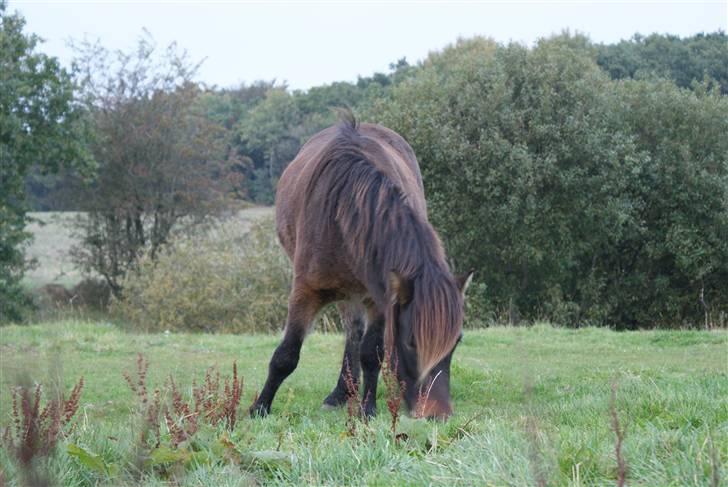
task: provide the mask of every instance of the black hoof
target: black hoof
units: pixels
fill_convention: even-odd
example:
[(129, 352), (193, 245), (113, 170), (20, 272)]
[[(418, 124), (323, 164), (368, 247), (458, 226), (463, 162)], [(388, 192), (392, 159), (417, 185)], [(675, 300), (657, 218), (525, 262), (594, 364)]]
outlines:
[(363, 411), (364, 416), (367, 418), (374, 418), (377, 414), (376, 406), (372, 405), (373, 406), (364, 406)]
[(327, 410), (332, 410), (341, 407), (347, 403), (347, 399), (346, 395), (337, 391), (334, 391), (325, 398), (322, 405), (322, 409)]
[(270, 407), (263, 404), (255, 404), (249, 408), (249, 414), (251, 418), (261, 417), (262, 418), (267, 416), (270, 412)]

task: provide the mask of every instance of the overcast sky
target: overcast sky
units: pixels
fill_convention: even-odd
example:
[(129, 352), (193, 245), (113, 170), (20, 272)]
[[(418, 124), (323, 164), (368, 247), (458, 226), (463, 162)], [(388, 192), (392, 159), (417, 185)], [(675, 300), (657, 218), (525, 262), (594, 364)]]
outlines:
[(418, 1), (285, 1), (252, 2), (236, 1), (55, 1), (9, 0), (9, 10), (20, 10), (27, 20), (27, 31), (38, 34), (47, 41), (40, 49), (68, 64), (73, 55), (67, 44), (68, 39), (98, 38), (105, 47), (130, 49), (145, 27), (161, 46), (175, 41), (196, 60), (205, 59), (198, 77), (204, 82), (224, 87), (259, 79), (285, 81), (290, 87), (303, 89), (316, 85), (341, 80), (355, 80), (358, 75), (370, 75), (376, 71), (386, 71), (389, 63), (403, 57), (414, 62), (454, 41), (460, 36), (485, 35), (502, 42), (517, 41), (531, 44), (537, 39), (565, 29), (582, 32), (599, 42), (612, 42), (631, 37), (635, 33), (668, 33), (686, 36), (705, 31), (728, 30), (728, 0), (696, 1), (483, 1), (428, 2)]

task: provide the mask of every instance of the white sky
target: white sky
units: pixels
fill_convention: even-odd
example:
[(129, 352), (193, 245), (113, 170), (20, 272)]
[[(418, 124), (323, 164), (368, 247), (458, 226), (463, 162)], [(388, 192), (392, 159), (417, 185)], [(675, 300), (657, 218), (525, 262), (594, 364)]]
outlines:
[(358, 75), (370, 75), (376, 71), (386, 71), (389, 63), (405, 56), (411, 62), (421, 60), (430, 51), (440, 49), (460, 36), (485, 35), (502, 42), (511, 40), (529, 43), (567, 28), (587, 34), (596, 42), (612, 42), (631, 37), (635, 33), (668, 33), (686, 36), (705, 31), (728, 30), (728, 0), (698, 1), (481, 1), (319, 1), (315, 2), (273, 1), (118, 1), (9, 0), (9, 11), (19, 10), (27, 20), (26, 31), (38, 34), (46, 40), (41, 49), (69, 64), (73, 54), (67, 44), (68, 39), (98, 38), (105, 47), (127, 49), (133, 46), (144, 28), (148, 29), (161, 47), (175, 41), (189, 52), (193, 60), (206, 59), (200, 70), (199, 80), (224, 87), (260, 79), (286, 81), (291, 88), (304, 88), (340, 80), (354, 81)]

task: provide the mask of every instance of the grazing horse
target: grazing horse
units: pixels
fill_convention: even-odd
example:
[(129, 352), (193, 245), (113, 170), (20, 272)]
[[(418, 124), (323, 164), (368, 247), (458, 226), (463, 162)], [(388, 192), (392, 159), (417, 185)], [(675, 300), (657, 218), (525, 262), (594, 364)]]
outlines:
[(293, 280), (284, 337), (272, 356), (265, 385), (250, 411), (251, 415), (267, 415), (280, 384), (296, 369), (302, 344), (318, 312), (329, 303), (337, 302), (346, 330), (346, 342), (341, 372), (335, 388), (324, 401), (324, 407), (336, 407), (347, 402), (347, 376), (358, 386), (359, 376), (363, 375), (363, 412), (368, 415), (376, 414), (376, 388), (381, 365), (386, 355), (404, 387), (404, 400), (414, 415), (432, 418), (447, 418), (452, 412), (449, 388), (450, 364), (453, 352), (462, 335), (463, 295), (473, 273), (457, 279), (450, 271), (441, 242), (428, 221), (421, 174), (413, 150), (401, 136), (380, 125), (358, 124), (350, 112), (345, 112), (339, 124), (319, 132), (306, 143), (281, 176), (276, 194), (276, 226), (280, 241), (293, 263)]

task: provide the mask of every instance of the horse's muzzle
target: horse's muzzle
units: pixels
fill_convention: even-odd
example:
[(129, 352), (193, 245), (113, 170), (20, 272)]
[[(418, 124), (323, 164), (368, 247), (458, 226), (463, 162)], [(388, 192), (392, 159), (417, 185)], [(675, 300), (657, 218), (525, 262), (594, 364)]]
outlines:
[(437, 420), (447, 420), (452, 415), (453, 410), (451, 401), (443, 401), (432, 399), (421, 399), (416, 406), (415, 409), (410, 412), (413, 417)]

